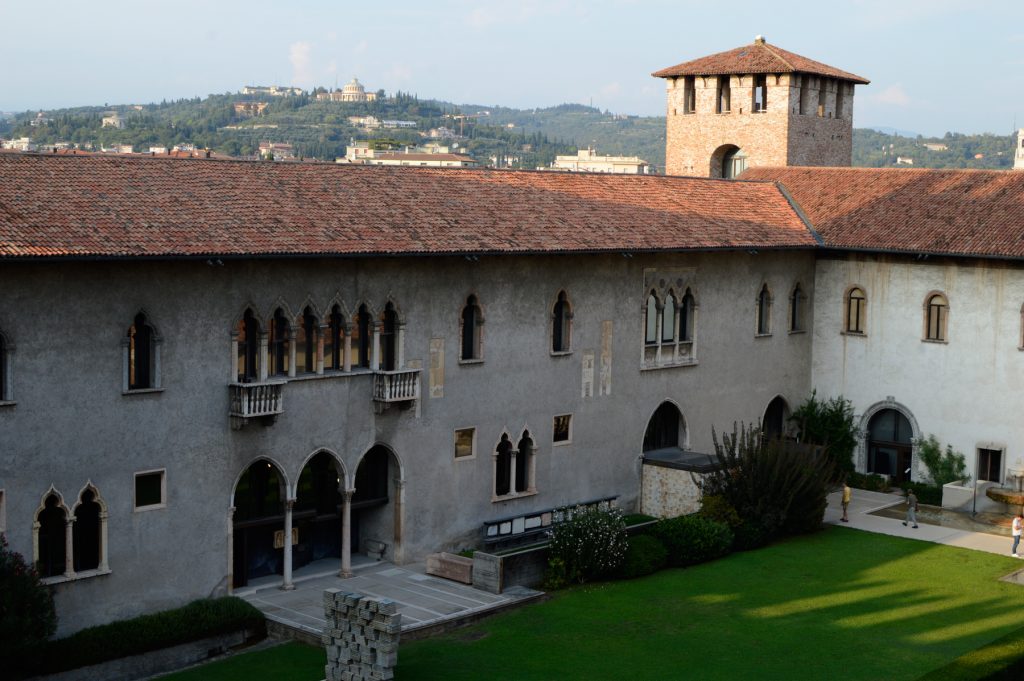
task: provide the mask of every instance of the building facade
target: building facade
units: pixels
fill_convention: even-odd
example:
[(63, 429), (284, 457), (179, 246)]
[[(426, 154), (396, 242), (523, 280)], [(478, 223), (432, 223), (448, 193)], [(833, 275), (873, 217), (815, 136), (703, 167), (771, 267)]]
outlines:
[(558, 155), (550, 167), (555, 170), (562, 170), (574, 172), (590, 172), (632, 174), (645, 174), (649, 172), (649, 164), (638, 157), (634, 157), (599, 155), (592, 147), (587, 149), (578, 151), (576, 155)]

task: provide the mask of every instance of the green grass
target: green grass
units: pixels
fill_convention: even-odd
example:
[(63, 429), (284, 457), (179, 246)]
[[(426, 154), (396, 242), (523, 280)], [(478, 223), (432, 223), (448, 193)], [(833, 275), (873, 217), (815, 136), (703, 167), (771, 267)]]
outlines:
[[(1024, 588), (997, 580), (1022, 565), (1012, 558), (841, 528), (832, 529), (688, 569), (667, 570), (638, 580), (590, 585), (559, 593), (550, 601), (522, 608), (447, 635), (401, 645), (396, 681), (481, 679), (497, 680), (606, 679), (709, 679), (850, 680), (981, 679), (1024, 651)], [(167, 677), (176, 681), (215, 679), (291, 679), (313, 681), (322, 678), (323, 651), (299, 646), (284, 646), (206, 666), (189, 674), (210, 670), (211, 675)], [(296, 661), (279, 664), (274, 658), (287, 652)], [(234, 668), (259, 655), (261, 659), (237, 673)]]
[(324, 650), (297, 643), (288, 643), (252, 652), (239, 654), (231, 657), (160, 678), (160, 681), (259, 681), (265, 680), (282, 681), (315, 681), (323, 679), (326, 659)]

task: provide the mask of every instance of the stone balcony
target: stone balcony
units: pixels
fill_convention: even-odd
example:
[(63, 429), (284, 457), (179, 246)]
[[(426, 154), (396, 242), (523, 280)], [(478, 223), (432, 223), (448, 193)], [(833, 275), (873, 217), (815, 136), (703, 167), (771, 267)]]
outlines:
[(391, 404), (400, 403), (411, 404), (420, 398), (420, 378), (421, 368), (374, 372), (373, 397), (374, 402), (386, 407)]
[(270, 382), (238, 383), (229, 384), (230, 397), (229, 408), (229, 413), (237, 429), (243, 426), (249, 419), (266, 417), (271, 420), (283, 411), (283, 391), (284, 381), (274, 381)]

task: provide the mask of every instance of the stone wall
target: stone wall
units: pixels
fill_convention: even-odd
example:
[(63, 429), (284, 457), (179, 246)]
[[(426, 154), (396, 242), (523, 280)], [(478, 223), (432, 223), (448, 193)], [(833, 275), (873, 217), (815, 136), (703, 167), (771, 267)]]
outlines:
[(693, 480), (693, 475), (690, 471), (654, 465), (644, 465), (642, 475), (641, 512), (658, 518), (668, 518), (693, 513), (700, 509), (701, 492)]
[(327, 662), (325, 669), (326, 681), (366, 681), (389, 680), (394, 678), (393, 669), (397, 663), (401, 617), (394, 602), (384, 599), (379, 600), (336, 589), (329, 589), (324, 591), (324, 604), (326, 623), (323, 639), (327, 655)]

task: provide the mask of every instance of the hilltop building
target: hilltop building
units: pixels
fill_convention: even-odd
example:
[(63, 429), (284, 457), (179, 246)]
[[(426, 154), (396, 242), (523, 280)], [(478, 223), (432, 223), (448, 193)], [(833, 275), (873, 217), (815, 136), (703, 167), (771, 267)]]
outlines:
[(124, 119), (116, 112), (111, 112), (101, 118), (101, 127), (112, 127), (118, 129), (123, 129), (125, 125)]
[(850, 166), (852, 155), (852, 129), (854, 86), (870, 82), (863, 78), (768, 44), (760, 35), (753, 44), (668, 67), (651, 75), (665, 79), (667, 90), (666, 174), (734, 178), (747, 167), (796, 165), (801, 166)]
[[(686, 466), (713, 449), (711, 428), (758, 422), (767, 434), (785, 434), (789, 411), (812, 393), (852, 399), (860, 431), (855, 467), (900, 481), (926, 478), (915, 444), (929, 432), (966, 454), (969, 475), (981, 486), (947, 485), (949, 503), (985, 504), (985, 486), (1008, 484), (1024, 473), (1024, 428), (1018, 419), (1024, 370), (1024, 172), (793, 167), (796, 158), (842, 156), (847, 139), (808, 150), (788, 136), (831, 129), (827, 115), (798, 126), (771, 115), (776, 77), (771, 76), (766, 114), (747, 116), (733, 139), (752, 161), (741, 182), (693, 177), (167, 159), (136, 156), (0, 154), (0, 515), (0, 527), (16, 550), (31, 556), (55, 592), (62, 632), (221, 594), (268, 577), (290, 589), (296, 568), (350, 570), (352, 553), (371, 553), (401, 565), (439, 550), (495, 545), (545, 531), (558, 507), (593, 501), (662, 514), (693, 510), (700, 501)], [(670, 116), (668, 138), (697, 163), (707, 164), (722, 145), (704, 135), (688, 143)], [(727, 59), (733, 105), (749, 75)], [(852, 98), (849, 77), (820, 75), (829, 94), (829, 78)]]
[(289, 143), (277, 142), (260, 142), (258, 153), (259, 158), (273, 160), (277, 161), (294, 159), (296, 156), (295, 150), (293, 145)]
[(304, 94), (304, 90), (298, 87), (284, 86), (247, 86), (242, 87), (241, 94), (246, 95), (281, 97), (299, 96)]
[(269, 106), (269, 102), (255, 101), (249, 102), (237, 102), (233, 104), (234, 111), (237, 116), (246, 117), (253, 117), (261, 115), (265, 109)]
[(592, 147), (578, 151), (576, 155), (558, 155), (551, 165), (551, 169), (575, 172), (589, 172), (627, 174), (645, 174), (649, 172), (649, 164), (638, 157), (632, 157), (599, 155)]
[(374, 92), (367, 92), (364, 85), (359, 82), (356, 77), (342, 88), (329, 92), (319, 92), (316, 97), (318, 101), (351, 102), (372, 102), (377, 100), (378, 93)]

